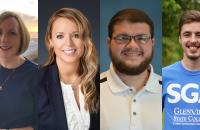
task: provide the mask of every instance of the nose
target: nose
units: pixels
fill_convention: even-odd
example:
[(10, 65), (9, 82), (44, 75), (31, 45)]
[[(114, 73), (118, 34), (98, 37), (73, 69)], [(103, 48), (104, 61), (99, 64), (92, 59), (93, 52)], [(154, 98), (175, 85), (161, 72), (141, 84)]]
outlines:
[(65, 45), (70, 46), (72, 46), (73, 42), (73, 41), (70, 35), (67, 35), (65, 39)]
[(0, 37), (1, 43), (5, 43), (8, 42), (8, 36), (4, 33), (5, 34), (1, 34)]
[(191, 38), (191, 42), (197, 42), (197, 38), (194, 33)]
[(128, 47), (137, 48), (140, 46), (138, 44), (133, 37), (131, 37), (131, 39), (127, 45)]

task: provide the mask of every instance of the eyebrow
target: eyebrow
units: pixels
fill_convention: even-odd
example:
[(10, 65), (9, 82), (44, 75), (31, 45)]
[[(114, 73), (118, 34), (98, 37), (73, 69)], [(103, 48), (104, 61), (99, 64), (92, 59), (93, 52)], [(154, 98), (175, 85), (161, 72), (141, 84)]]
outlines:
[[(186, 31), (182, 33), (184, 34), (189, 33), (194, 33), (190, 31)], [(200, 33), (200, 31), (196, 31), (198, 32), (193, 32), (196, 34)]]
[(181, 34), (192, 33), (191, 31), (190, 31), (186, 31)]
[(77, 33), (81, 33), (79, 31), (76, 31), (72, 32), (72, 34)]
[(54, 34), (64, 34), (64, 32), (57, 32)]
[[(64, 34), (64, 32), (57, 32), (54, 34)], [(75, 33), (81, 33), (78, 31), (73, 31), (72, 34)]]

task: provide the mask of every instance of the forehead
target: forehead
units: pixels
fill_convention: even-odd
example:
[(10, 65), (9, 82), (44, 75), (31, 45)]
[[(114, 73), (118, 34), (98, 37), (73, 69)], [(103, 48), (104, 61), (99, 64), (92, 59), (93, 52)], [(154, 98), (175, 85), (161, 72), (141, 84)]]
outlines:
[(181, 29), (181, 33), (188, 32), (200, 32), (200, 22), (193, 22), (191, 23), (187, 23), (183, 24), (182, 28)]
[(19, 24), (15, 18), (13, 17), (9, 17), (11, 18), (7, 18), (0, 22), (0, 28), (9, 29), (19, 29)]
[(53, 23), (52, 28), (53, 33), (55, 31), (65, 31), (63, 32), (68, 31), (77, 31), (78, 27), (75, 23), (74, 21), (73, 23), (73, 21), (66, 18), (60, 17), (61, 18), (57, 18)]
[(132, 23), (125, 21), (118, 23), (114, 26), (113, 30), (113, 34), (118, 33), (126, 33), (134, 35), (135, 34), (150, 34), (150, 28), (148, 24), (143, 22)]

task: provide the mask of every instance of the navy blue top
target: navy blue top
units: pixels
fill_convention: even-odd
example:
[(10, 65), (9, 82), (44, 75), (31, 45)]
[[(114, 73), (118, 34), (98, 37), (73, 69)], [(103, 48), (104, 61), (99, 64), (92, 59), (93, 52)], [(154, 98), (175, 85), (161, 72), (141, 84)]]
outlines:
[[(26, 60), (22, 65), (14, 69), (9, 69), (2, 67), (0, 67), (0, 84), (1, 86), (4, 81), (3, 89), (0, 93), (0, 128), (18, 128), (23, 127), (30, 126), (34, 127), (36, 118), (35, 109), (35, 104), (34, 106), (37, 87), (37, 80), (36, 78), (38, 70), (36, 65), (28, 60)], [(5, 83), (5, 81), (7, 77), (7, 81)]]
[[(38, 103), (39, 126), (39, 130), (68, 130), (67, 122), (67, 118), (65, 113), (64, 102), (63, 100), (61, 87), (58, 73), (58, 69), (56, 64), (53, 64), (39, 70), (39, 87), (40, 87)], [(99, 130), (100, 128), (100, 118), (99, 113), (90, 113), (90, 126), (89, 130)], [(96, 80), (97, 94), (99, 97), (99, 72), (96, 77)]]

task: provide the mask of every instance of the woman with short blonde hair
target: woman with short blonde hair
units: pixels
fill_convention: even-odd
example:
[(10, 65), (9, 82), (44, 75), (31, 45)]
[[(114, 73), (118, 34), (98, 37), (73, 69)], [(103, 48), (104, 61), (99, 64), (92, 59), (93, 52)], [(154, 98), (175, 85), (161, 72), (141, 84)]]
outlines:
[(1, 105), (0, 110), (0, 129), (9, 129), (32, 130), (36, 125), (35, 100), (36, 96), (37, 84), (37, 65), (32, 62), (26, 58), (21, 56), (20, 55), (26, 51), (29, 45), (30, 40), (30, 36), (28, 31), (22, 19), (15, 12), (5, 11), (0, 16), (0, 101)]

